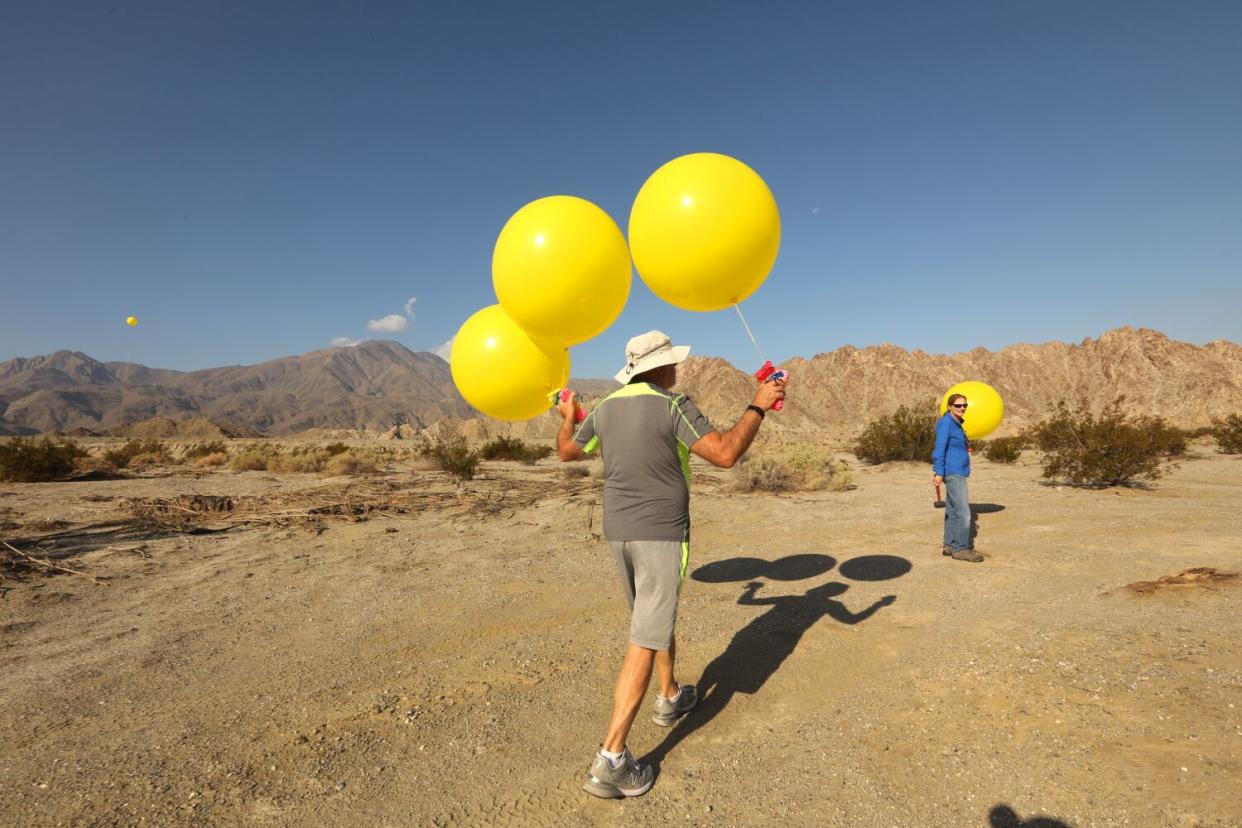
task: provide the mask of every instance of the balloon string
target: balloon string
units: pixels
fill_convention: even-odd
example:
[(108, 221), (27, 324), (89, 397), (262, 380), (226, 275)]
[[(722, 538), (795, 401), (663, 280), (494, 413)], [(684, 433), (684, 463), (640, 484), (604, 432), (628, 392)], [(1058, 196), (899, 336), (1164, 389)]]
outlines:
[(734, 302), (733, 306), (745, 329), (745, 330), (757, 353), (762, 363), (767, 361), (742, 313), (738, 304)]

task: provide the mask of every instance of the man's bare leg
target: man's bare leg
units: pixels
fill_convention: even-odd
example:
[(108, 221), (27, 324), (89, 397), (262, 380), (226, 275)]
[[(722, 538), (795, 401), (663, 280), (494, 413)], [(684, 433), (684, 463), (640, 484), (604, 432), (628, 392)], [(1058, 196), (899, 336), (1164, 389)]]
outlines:
[(614, 709), (603, 749), (614, 753), (624, 751), (627, 738), (650, 681), (656, 651), (629, 643), (617, 681), (614, 698)]
[(674, 671), (676, 652), (676, 644), (674, 636), (667, 651), (656, 651), (654, 661), (655, 670), (660, 687), (660, 693), (665, 698), (673, 698), (678, 693), (679, 687), (674, 678)]

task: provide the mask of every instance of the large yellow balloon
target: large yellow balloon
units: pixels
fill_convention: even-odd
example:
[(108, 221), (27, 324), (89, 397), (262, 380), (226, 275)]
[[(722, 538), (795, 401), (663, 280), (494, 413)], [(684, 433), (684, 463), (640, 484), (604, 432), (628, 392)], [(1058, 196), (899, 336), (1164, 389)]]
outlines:
[(968, 406), (964, 415), (963, 428), (969, 439), (981, 439), (992, 433), (1000, 425), (1004, 412), (1004, 403), (998, 392), (988, 384), (977, 381), (965, 381), (952, 386), (942, 398), (939, 405), (939, 411), (942, 416), (946, 412), (948, 398), (954, 394), (963, 394), (967, 399)]
[(679, 157), (662, 166), (644, 183), (634, 202), (629, 219), (629, 244), (638, 274), (656, 295), (679, 308), (696, 311), (716, 311), (742, 301), (763, 283), (776, 260), (781, 234), (780, 214), (775, 199), (763, 179), (747, 165), (726, 155), (699, 153)]
[(466, 401), (484, 414), (504, 420), (524, 420), (546, 412), (549, 407), (549, 394), (567, 385), (571, 361), (568, 350), (559, 345), (534, 340), (511, 319), (500, 305), (492, 305), (476, 312), (460, 328), (453, 342), (450, 357), (451, 372), (455, 385)]
[(514, 321), (535, 337), (565, 345), (578, 344), (599, 334), (615, 321), (628, 299), (632, 278), (631, 260), (625, 238), (612, 218), (598, 206), (577, 197), (560, 195), (542, 198), (525, 205), (510, 218), (500, 232), (493, 253), (493, 282), (498, 300)]
[(131, 316), (127, 317), (126, 322), (127, 326), (133, 327), (137, 326), (138, 322), (137, 317), (131, 315)]

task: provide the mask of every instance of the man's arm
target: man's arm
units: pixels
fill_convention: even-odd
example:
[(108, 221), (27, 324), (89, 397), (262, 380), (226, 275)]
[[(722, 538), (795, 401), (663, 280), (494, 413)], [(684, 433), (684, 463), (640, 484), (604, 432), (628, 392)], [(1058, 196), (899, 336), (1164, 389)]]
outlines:
[[(693, 453), (716, 466), (730, 469), (748, 450), (758, 432), (763, 416), (748, 408), (734, 426), (726, 432), (712, 432), (703, 436), (690, 447)], [(785, 398), (785, 381), (770, 381), (761, 384), (752, 404), (767, 412), (777, 401)]]
[(762, 586), (762, 582), (752, 581), (747, 584), (743, 593), (738, 599), (737, 604), (747, 606), (775, 605), (780, 599), (774, 597), (760, 599), (756, 598), (756, 591)]
[(574, 440), (574, 431), (576, 423), (576, 412), (577, 408), (576, 395), (571, 391), (569, 395), (569, 399), (558, 403), (556, 410), (564, 419), (558, 431), (557, 440), (557, 447), (559, 459), (564, 462), (583, 459), (586, 455)]

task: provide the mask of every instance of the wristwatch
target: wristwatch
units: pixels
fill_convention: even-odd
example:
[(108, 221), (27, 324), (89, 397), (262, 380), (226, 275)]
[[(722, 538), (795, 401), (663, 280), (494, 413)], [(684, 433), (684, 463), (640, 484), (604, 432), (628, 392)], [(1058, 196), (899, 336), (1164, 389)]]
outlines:
[(762, 420), (765, 416), (765, 411), (758, 406), (752, 404), (747, 406), (747, 411), (753, 411), (759, 415)]

